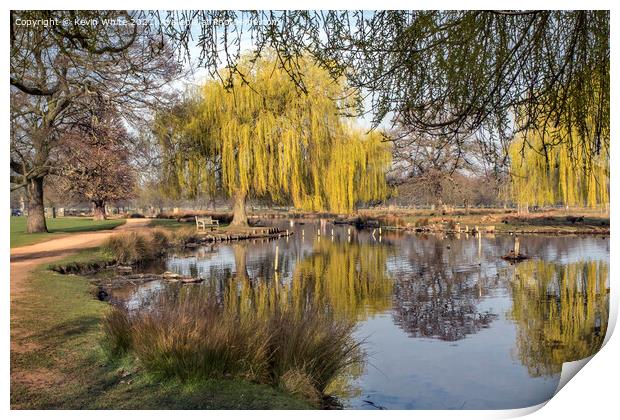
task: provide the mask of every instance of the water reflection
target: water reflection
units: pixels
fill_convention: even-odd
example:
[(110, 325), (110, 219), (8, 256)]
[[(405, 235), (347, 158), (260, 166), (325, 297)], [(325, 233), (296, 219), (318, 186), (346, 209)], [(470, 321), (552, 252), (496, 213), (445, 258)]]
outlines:
[[(294, 226), (295, 235), (287, 240), (248, 242), (197, 249), (190, 254), (169, 257), (165, 269), (209, 279), (201, 285), (184, 286), (200, 292), (220, 296), (225, 304), (240, 309), (267, 313), (282, 305), (301, 314), (309, 304), (357, 322), (359, 338), (365, 340), (365, 349), (371, 357), (368, 364), (352, 366), (348, 372), (332, 384), (333, 391), (352, 408), (461, 408), (466, 401), (466, 408), (517, 408), (539, 403), (549, 398), (557, 385), (562, 362), (587, 357), (599, 349), (605, 334), (608, 314), (609, 240), (598, 237), (560, 237), (526, 236), (521, 238), (522, 250), (536, 259), (513, 266), (498, 258), (512, 248), (513, 238), (509, 236), (421, 236), (387, 232), (355, 231), (348, 227), (308, 223)], [(149, 297), (177, 285), (149, 284), (118, 292), (137, 308), (152, 301)]]
[(332, 309), (339, 315), (361, 320), (389, 309), (391, 305), (393, 282), (387, 270), (387, 261), (389, 253), (394, 251), (388, 246), (379, 247), (368, 244), (349, 243), (339, 244), (329, 241), (315, 240), (313, 253), (301, 261), (296, 265), (291, 286), (295, 298), (295, 305), (302, 305), (308, 299)]
[(449, 341), (459, 340), (477, 332), (482, 328), (488, 328), (492, 321), (499, 316), (490, 310), (479, 310), (477, 305), (483, 297), (487, 295), (487, 289), (482, 283), (485, 279), (462, 273), (451, 273), (447, 276), (436, 276), (432, 274), (425, 274), (413, 277), (407, 275), (400, 278), (394, 289), (394, 322), (412, 337), (426, 337)]
[(543, 261), (529, 261), (514, 267), (514, 280), (510, 282), (513, 304), (509, 316), (516, 321), (518, 331), (516, 345), (519, 359), (533, 377), (560, 374), (563, 362), (577, 360), (588, 357), (596, 352), (602, 345), (607, 329), (609, 302), (609, 264), (604, 261), (589, 261), (564, 264), (550, 263)]

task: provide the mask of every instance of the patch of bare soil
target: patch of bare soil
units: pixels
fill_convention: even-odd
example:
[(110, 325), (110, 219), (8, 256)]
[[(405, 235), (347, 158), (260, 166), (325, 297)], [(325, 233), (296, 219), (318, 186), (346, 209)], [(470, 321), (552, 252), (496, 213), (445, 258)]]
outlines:
[(12, 375), (12, 380), (17, 384), (23, 385), (29, 388), (45, 388), (61, 384), (65, 381), (65, 377), (57, 371), (53, 371), (45, 368), (38, 368), (27, 371), (20, 371), (19, 374)]

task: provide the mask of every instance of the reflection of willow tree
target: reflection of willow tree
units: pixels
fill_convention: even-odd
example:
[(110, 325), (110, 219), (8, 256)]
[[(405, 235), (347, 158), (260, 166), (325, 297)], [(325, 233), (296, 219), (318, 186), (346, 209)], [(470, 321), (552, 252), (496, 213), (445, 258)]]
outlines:
[(308, 258), (299, 262), (296, 266), (291, 286), (293, 297), (293, 304), (302, 307), (306, 300), (311, 300), (315, 303), (330, 308), (339, 315), (348, 317), (352, 319), (363, 319), (367, 317), (386, 310), (391, 306), (391, 298), (393, 283), (387, 271), (387, 261), (389, 248), (367, 244), (361, 244), (335, 243), (326, 240), (315, 242), (315, 252)]
[[(277, 275), (270, 281), (251, 280), (245, 267), (245, 247), (239, 244), (234, 247), (236, 266), (236, 274), (219, 286), (206, 284), (203, 286), (215, 288), (207, 293), (212, 293), (219, 289), (224, 308), (232, 314), (249, 314), (260, 317), (266, 317), (278, 310), (291, 310), (298, 316), (303, 316), (310, 309), (333, 312), (337, 316), (354, 321), (388, 309), (391, 305), (392, 281), (387, 271), (388, 248), (356, 243), (350, 244), (316, 240), (314, 252), (309, 257), (297, 263), (290, 282), (280, 282)], [(363, 364), (357, 363), (352, 365), (331, 383), (327, 392), (342, 397), (349, 397), (359, 394), (360, 390), (351, 387), (351, 381), (361, 375), (364, 370)]]
[(240, 305), (245, 305), (259, 312), (266, 312), (279, 307), (293, 308), (301, 314), (308, 305), (316, 306), (353, 320), (362, 319), (387, 309), (391, 306), (392, 282), (387, 271), (388, 248), (356, 243), (346, 244), (316, 240), (315, 251), (308, 257), (296, 263), (290, 284), (282, 284), (276, 277), (271, 281), (252, 281), (247, 273), (245, 257), (245, 246), (235, 245), (233, 249), (235, 257), (236, 271), (235, 278), (229, 281), (226, 293), (226, 302), (231, 306), (235, 300)]
[[(444, 247), (441, 241), (437, 241), (434, 247), (423, 248), (416, 260), (420, 262), (417, 273), (401, 274), (394, 286), (394, 321), (412, 337), (429, 337), (449, 341), (456, 341), (489, 326), (497, 315), (487, 311), (479, 311), (476, 306), (481, 297), (488, 294), (487, 278), (477, 271), (456, 271), (444, 261)], [(458, 241), (453, 244), (454, 248), (460, 246)]]
[(510, 315), (518, 325), (517, 349), (520, 360), (525, 365), (532, 376), (547, 376), (561, 373), (562, 363), (577, 360), (590, 356), (600, 349), (606, 332), (609, 306), (609, 291), (606, 284), (609, 274), (609, 266), (607, 262), (601, 261), (580, 262), (563, 265), (541, 261), (529, 261), (515, 267), (515, 281), (511, 284), (513, 300), (513, 308)]

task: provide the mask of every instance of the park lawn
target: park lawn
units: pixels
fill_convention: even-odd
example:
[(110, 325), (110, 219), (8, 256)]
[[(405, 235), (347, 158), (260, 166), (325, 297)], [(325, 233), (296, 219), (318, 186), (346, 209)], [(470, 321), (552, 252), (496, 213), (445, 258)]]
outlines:
[(148, 225), (151, 227), (161, 227), (173, 229), (177, 229), (185, 227), (195, 227), (195, 223), (184, 222), (180, 222), (175, 219), (156, 218), (151, 220)]
[(11, 216), (10, 223), (10, 233), (11, 231), (10, 244), (10, 248), (34, 244), (59, 237), (60, 235), (72, 233), (102, 230), (114, 228), (125, 223), (125, 219), (115, 219), (100, 221), (95, 221), (90, 218), (80, 217), (70, 217), (46, 218), (49, 233), (26, 233), (26, 217), (22, 216)]
[[(160, 227), (172, 229), (188, 228), (196, 228), (196, 224), (193, 222), (179, 222), (178, 220), (174, 219), (157, 218), (151, 220), (147, 226), (154, 227)], [(220, 223), (218, 228), (225, 228), (230, 225), (226, 223)]]
[[(83, 276), (62, 275), (49, 270), (47, 264), (35, 269), (23, 290), (11, 304), (11, 408), (16, 409), (268, 409), (310, 409), (310, 405), (275, 388), (234, 379), (218, 379), (189, 383), (157, 380), (143, 372), (131, 356), (111, 360), (101, 346), (103, 336), (100, 325), (109, 305), (94, 298), (94, 287)], [(99, 261), (107, 257), (98, 249), (92, 249), (53, 263), (60, 264), (75, 261)]]

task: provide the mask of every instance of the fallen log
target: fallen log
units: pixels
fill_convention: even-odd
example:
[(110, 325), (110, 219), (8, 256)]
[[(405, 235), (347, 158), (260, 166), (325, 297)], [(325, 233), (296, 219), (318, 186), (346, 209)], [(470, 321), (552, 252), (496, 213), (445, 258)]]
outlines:
[(184, 276), (177, 273), (169, 272), (165, 272), (160, 274), (150, 273), (141, 273), (121, 275), (116, 276), (104, 279), (96, 282), (99, 286), (104, 286), (112, 289), (126, 286), (127, 285), (138, 285), (154, 281), (178, 282), (188, 284), (202, 283), (205, 279), (201, 277)]

